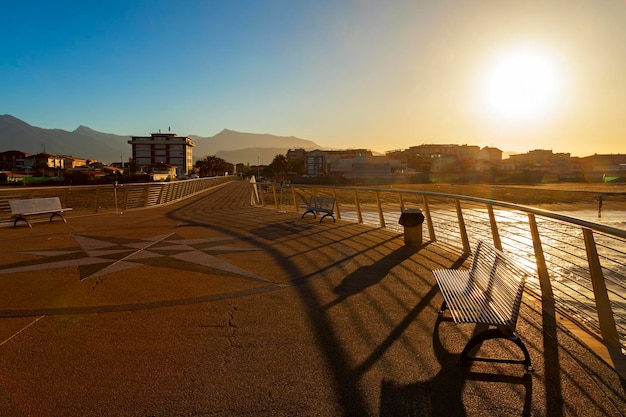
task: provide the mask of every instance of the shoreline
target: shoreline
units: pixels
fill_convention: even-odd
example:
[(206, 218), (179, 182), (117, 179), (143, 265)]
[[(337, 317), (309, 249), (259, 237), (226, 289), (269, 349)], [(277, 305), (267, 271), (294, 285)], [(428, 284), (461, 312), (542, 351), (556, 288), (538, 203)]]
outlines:
[(403, 189), (469, 196), (523, 205), (553, 211), (598, 210), (599, 203), (596, 197), (599, 193), (604, 195), (602, 211), (621, 211), (626, 210), (626, 184), (584, 184), (576, 183), (554, 184), (524, 185), (456, 184), (434, 184), (406, 184), (390, 185), (394, 189)]

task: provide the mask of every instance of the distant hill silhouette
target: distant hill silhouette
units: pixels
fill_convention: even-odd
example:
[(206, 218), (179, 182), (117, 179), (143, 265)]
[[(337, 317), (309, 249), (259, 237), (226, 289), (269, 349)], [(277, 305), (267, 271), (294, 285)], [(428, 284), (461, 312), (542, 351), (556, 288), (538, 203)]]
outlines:
[[(81, 158), (98, 160), (107, 163), (123, 160), (126, 161), (131, 154), (131, 147), (128, 143), (131, 137), (99, 132), (82, 125), (72, 132), (59, 129), (47, 129), (33, 126), (10, 115), (0, 115), (0, 152), (12, 150), (17, 150), (33, 154), (43, 152), (59, 155), (69, 155)], [(284, 137), (267, 134), (244, 133), (226, 129), (211, 137), (202, 137), (195, 135), (189, 135), (197, 145), (193, 150), (194, 161), (210, 155), (216, 155), (232, 163), (269, 164), (277, 153), (285, 154), (288, 149), (298, 148), (313, 149), (322, 149), (312, 141), (292, 137)]]
[(289, 149), (302, 148), (309, 150), (318, 149), (322, 147), (309, 140), (301, 139), (293, 136), (285, 137), (268, 134), (244, 133), (225, 129), (211, 137), (203, 137), (190, 135), (196, 145), (194, 149), (194, 158), (203, 158), (210, 155), (215, 155), (227, 161), (235, 163), (249, 163), (250, 165), (263, 164), (269, 164), (277, 154), (285, 154)]
[(126, 161), (131, 153), (130, 146), (127, 142), (131, 137), (102, 133), (81, 125), (72, 132), (59, 129), (45, 129), (32, 126), (10, 115), (0, 115), (0, 151), (17, 150), (33, 154), (43, 152), (60, 155), (69, 155), (82, 158), (99, 160), (107, 163), (118, 161), (123, 157)]

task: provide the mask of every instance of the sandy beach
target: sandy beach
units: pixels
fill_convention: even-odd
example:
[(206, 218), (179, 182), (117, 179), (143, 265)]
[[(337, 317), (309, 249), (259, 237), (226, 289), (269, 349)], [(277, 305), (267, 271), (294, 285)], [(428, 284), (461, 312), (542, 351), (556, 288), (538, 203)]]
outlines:
[(598, 208), (598, 201), (596, 197), (600, 194), (604, 194), (603, 205), (603, 211), (616, 210), (621, 211), (626, 209), (626, 184), (588, 183), (556, 183), (552, 184), (522, 185), (459, 184), (410, 184), (392, 185), (393, 189), (408, 189), (470, 196), (508, 202), (554, 211), (593, 210)]

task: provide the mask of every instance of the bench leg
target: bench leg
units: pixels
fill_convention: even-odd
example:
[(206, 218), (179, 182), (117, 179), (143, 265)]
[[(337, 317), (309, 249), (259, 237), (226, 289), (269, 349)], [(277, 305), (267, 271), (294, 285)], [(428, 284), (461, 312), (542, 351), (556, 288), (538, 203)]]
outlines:
[(311, 213), (313, 214), (314, 218), (314, 220), (317, 216), (315, 211), (311, 210), (308, 210), (306, 211), (302, 214), (301, 219), (303, 219), (306, 214)]
[(529, 353), (525, 345), (519, 336), (513, 332), (508, 331), (504, 331), (498, 328), (493, 328), (484, 331), (476, 335), (469, 340), (462, 352), (460, 357), (459, 364), (463, 365), (464, 364), (471, 361), (490, 361), (487, 359), (483, 359), (469, 356), (469, 352), (480, 343), (490, 339), (501, 338), (509, 340), (516, 344), (522, 351), (524, 355), (524, 361), (514, 360), (501, 360), (501, 362), (510, 363), (517, 363), (522, 364), (525, 366), (528, 373), (532, 372), (533, 370)]
[(54, 216), (59, 216), (62, 220), (65, 224), (66, 223), (66, 219), (65, 218), (61, 213), (57, 212), (54, 212), (50, 217), (50, 222), (52, 222)]
[(334, 224), (336, 222), (335, 219), (334, 215), (330, 213), (326, 213), (325, 215), (321, 217), (320, 222), (321, 223), (324, 218), (328, 216), (330, 216), (333, 220)]
[(444, 299), (438, 312), (439, 315), (443, 315), (445, 310), (449, 309), (448, 308), (447, 304), (445, 300), (446, 299)]
[(18, 216), (15, 218), (14, 225), (14, 229), (16, 226), (18, 221), (23, 220), (21, 221), (25, 221), (29, 228), (32, 228), (32, 226), (31, 224), (26, 217), (22, 216)]

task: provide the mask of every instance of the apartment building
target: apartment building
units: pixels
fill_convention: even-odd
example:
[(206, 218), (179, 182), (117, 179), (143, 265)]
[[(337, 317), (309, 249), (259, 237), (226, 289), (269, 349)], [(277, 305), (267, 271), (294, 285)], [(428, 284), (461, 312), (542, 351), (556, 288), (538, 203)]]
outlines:
[[(369, 150), (363, 149), (354, 149), (350, 150), (335, 150), (329, 151), (317, 150), (306, 152), (304, 152), (305, 174), (312, 176), (330, 174), (332, 170), (331, 167), (336, 166), (341, 163), (341, 160), (357, 158), (358, 157), (371, 157), (373, 153)], [(288, 154), (288, 159), (293, 155), (301, 156), (300, 153), (290, 153), (294, 151), (290, 151)]]
[(128, 143), (132, 145), (132, 157), (139, 171), (147, 167), (157, 164), (166, 164), (175, 167), (177, 176), (185, 176), (193, 170), (193, 159), (192, 148), (196, 145), (190, 137), (180, 137), (174, 133), (161, 133), (159, 132), (147, 137), (141, 136), (133, 136)]

